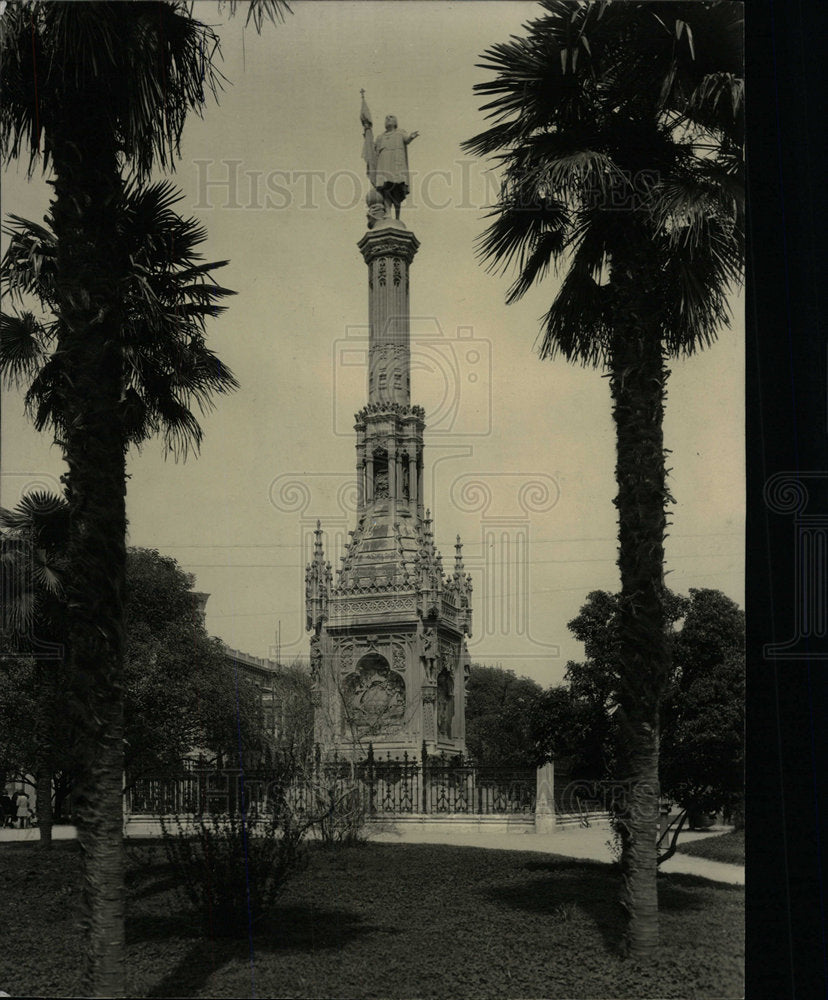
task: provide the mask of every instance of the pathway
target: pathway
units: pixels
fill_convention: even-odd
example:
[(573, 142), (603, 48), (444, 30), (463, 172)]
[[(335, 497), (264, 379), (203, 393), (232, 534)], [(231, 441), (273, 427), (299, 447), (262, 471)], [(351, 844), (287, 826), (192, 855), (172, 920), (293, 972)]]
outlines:
[[(548, 834), (519, 831), (515, 832), (475, 832), (443, 831), (403, 828), (391, 829), (373, 834), (371, 840), (387, 843), (429, 843), (468, 847), (541, 852), (580, 859), (609, 863), (613, 860), (610, 848), (611, 832), (607, 829), (570, 827)], [(745, 885), (745, 870), (743, 866), (728, 864), (677, 853), (660, 867), (664, 872), (695, 875), (716, 881), (737, 885)], [(0, 829), (0, 842), (33, 842), (39, 839), (39, 831), (35, 828), (23, 830)], [(58, 826), (53, 829), (54, 840), (75, 839), (75, 828), (68, 826)], [(701, 838), (711, 834), (687, 832), (680, 836), (683, 842)]]

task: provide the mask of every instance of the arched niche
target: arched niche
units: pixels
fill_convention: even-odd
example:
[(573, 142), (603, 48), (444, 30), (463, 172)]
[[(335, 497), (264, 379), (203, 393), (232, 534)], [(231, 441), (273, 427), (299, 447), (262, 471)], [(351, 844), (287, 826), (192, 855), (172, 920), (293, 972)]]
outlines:
[(343, 736), (351, 734), (360, 738), (368, 736), (380, 736), (398, 731), (402, 725), (405, 715), (406, 691), (404, 679), (391, 669), (387, 659), (379, 653), (373, 652), (364, 655), (358, 662), (355, 669), (344, 679), (343, 690), (344, 711), (343, 716)]
[(444, 669), (437, 676), (437, 728), (439, 736), (451, 737), (454, 712), (454, 679), (448, 670)]
[(378, 449), (373, 452), (373, 495), (375, 499), (389, 498), (390, 494), (390, 487), (388, 453), (383, 449)]

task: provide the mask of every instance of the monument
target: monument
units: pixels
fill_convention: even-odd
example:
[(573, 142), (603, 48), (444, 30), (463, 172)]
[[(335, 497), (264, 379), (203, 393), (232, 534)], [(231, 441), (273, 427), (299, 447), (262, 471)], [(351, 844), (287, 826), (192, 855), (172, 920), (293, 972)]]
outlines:
[(325, 751), (354, 756), (364, 754), (369, 741), (381, 755), (419, 754), (424, 743), (429, 753), (461, 753), (465, 748), (465, 689), (470, 669), (466, 639), (471, 633), (471, 579), (464, 569), (458, 535), (452, 572), (445, 574), (434, 540), (430, 511), (424, 510), (424, 410), (410, 401), (410, 347), (409, 270), (420, 243), (399, 218), (400, 206), (409, 192), (407, 146), (419, 134), (401, 132), (393, 115), (386, 118), (385, 132), (373, 140), (372, 121), (363, 95), (361, 117), (364, 139), (363, 154), (372, 188), (367, 197), (368, 230), (358, 244), (368, 271), (369, 337), (368, 401), (356, 416), (357, 522), (336, 577), (325, 558), (321, 525), (317, 523), (313, 557), (306, 570), (306, 624), (310, 634), (310, 657), (315, 713), (315, 739)]

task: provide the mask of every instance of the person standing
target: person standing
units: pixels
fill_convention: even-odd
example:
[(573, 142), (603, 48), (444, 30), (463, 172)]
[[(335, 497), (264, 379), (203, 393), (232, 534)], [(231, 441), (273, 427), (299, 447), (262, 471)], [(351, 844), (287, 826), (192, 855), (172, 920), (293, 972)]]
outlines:
[(19, 828), (23, 829), (29, 826), (30, 812), (30, 808), (29, 797), (27, 793), (23, 791), (19, 791), (17, 795), (16, 806), (16, 814)]

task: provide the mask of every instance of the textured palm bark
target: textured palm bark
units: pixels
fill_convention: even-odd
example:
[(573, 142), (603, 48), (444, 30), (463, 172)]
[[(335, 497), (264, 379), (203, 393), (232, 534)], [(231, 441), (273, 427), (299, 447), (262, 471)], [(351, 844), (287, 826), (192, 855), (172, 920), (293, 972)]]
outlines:
[(59, 351), (63, 364), (60, 402), (65, 424), (61, 443), (68, 468), (65, 482), (70, 508), (67, 585), (69, 617), (68, 670), (70, 694), (68, 707), (75, 735), (79, 772), (74, 796), (79, 839), (84, 861), (83, 906), (86, 941), (86, 966), (82, 991), (90, 996), (124, 996), (126, 991), (124, 960), (124, 856), (122, 834), (123, 711), (123, 596), (125, 573), (125, 452), (120, 420), (122, 385), (119, 291), (126, 269), (116, 235), (115, 212), (121, 186), (115, 147), (109, 144), (104, 114), (96, 120), (94, 95), (63, 111), (67, 129), (56, 128), (53, 149), (55, 173), (54, 227), (58, 240), (58, 295), (62, 329)]
[(47, 767), (41, 766), (38, 770), (35, 777), (36, 785), (36, 805), (37, 821), (39, 832), (39, 843), (42, 849), (50, 849), (52, 844), (53, 811), (52, 804), (51, 770)]
[(620, 826), (622, 850), (621, 863), (623, 881), (621, 903), (627, 915), (627, 924), (624, 948), (629, 957), (638, 960), (647, 960), (653, 956), (659, 941), (659, 918), (657, 884), (658, 776), (658, 737), (647, 725), (641, 725), (631, 740), (634, 745), (629, 754), (626, 809)]
[(619, 516), (619, 565), (622, 589), (619, 609), (620, 675), (619, 698), (622, 733), (622, 774), (625, 780), (626, 798), (621, 820), (623, 890), (621, 900), (628, 918), (624, 949), (638, 960), (651, 956), (658, 945), (657, 861), (659, 712), (671, 660), (664, 632), (663, 578), (666, 490), (662, 422), (667, 373), (662, 347), (652, 313), (659, 302), (640, 271), (619, 289), (618, 304), (622, 321), (617, 325), (612, 348), (610, 380), (617, 437), (617, 505)]

